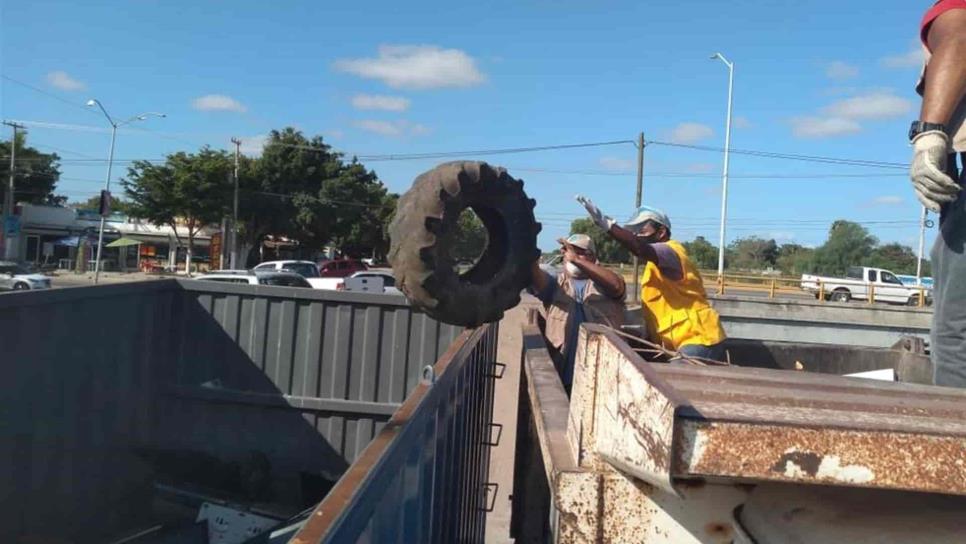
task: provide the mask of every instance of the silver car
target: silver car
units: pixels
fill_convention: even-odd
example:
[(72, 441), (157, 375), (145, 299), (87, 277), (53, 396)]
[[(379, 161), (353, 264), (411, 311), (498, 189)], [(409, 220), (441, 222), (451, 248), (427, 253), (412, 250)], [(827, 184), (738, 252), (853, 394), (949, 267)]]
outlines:
[(279, 286), (307, 288), (312, 287), (305, 278), (295, 272), (256, 270), (252, 271), (244, 270), (220, 270), (193, 277), (197, 280), (224, 283)]
[(23, 265), (18, 263), (7, 261), (0, 261), (0, 290), (8, 290), (19, 291), (49, 289), (51, 286), (50, 278), (44, 275), (29, 269)]

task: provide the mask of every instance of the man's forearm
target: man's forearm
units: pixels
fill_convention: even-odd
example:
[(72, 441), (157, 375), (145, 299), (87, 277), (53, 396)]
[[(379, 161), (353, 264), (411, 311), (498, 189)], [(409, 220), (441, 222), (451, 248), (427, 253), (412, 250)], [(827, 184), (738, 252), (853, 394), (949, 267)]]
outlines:
[(589, 278), (601, 287), (606, 295), (612, 298), (622, 298), (625, 293), (625, 283), (622, 277), (614, 272), (596, 263), (585, 261), (576, 261), (573, 263), (583, 269)]
[(630, 231), (614, 224), (608, 232), (611, 236), (625, 247), (634, 255), (646, 262), (657, 262), (657, 255), (650, 244), (641, 241)]
[(920, 121), (945, 124), (950, 122), (952, 115), (966, 94), (966, 9), (957, 9), (943, 14), (932, 24), (927, 39), (932, 55), (927, 69)]

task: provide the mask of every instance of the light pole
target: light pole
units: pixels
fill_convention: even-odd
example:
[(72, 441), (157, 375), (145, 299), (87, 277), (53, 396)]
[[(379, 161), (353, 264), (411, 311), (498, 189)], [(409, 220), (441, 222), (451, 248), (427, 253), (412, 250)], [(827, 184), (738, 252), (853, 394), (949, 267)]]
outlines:
[(734, 72), (734, 63), (729, 61), (720, 53), (716, 53), (710, 57), (713, 60), (717, 59), (723, 62), (729, 68), (728, 99), (724, 155), (722, 182), (721, 213), (721, 218), (719, 238), (718, 275), (719, 281), (723, 281), (725, 246), (725, 236), (727, 207), (730, 142), (732, 122), (733, 88)]
[[(98, 99), (90, 99), (87, 103), (87, 107), (92, 107), (97, 106), (102, 112), (109, 122), (112, 128), (110, 149), (105, 184), (104, 194), (102, 194), (102, 198), (109, 198), (109, 194), (113, 159), (116, 139), (117, 128), (136, 121), (144, 120), (151, 116), (160, 117), (166, 117), (164, 113), (150, 112), (143, 113), (122, 121), (118, 122), (111, 117)], [(104, 231), (106, 218), (106, 214), (101, 213), (97, 249), (95, 261), (95, 267), (94, 284), (98, 283), (99, 277)]]

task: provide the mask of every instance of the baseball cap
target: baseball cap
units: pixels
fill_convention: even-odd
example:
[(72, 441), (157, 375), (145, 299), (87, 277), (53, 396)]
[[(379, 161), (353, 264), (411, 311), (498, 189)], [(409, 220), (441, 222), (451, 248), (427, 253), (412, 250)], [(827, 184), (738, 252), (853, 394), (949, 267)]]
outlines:
[(593, 239), (589, 236), (585, 234), (573, 234), (565, 240), (561, 240), (561, 242), (583, 249), (592, 253), (596, 253)]
[(671, 223), (667, 215), (659, 209), (648, 206), (641, 206), (636, 211), (625, 223), (625, 227), (631, 228), (642, 224), (649, 220), (664, 226), (669, 230), (671, 229)]

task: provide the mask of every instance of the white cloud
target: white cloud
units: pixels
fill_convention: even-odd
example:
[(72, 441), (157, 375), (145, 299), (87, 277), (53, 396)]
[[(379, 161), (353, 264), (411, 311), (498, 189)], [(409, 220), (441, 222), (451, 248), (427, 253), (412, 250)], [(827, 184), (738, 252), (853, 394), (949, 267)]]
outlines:
[(410, 107), (410, 100), (403, 97), (383, 95), (374, 95), (360, 94), (352, 97), (351, 102), (354, 108), (361, 110), (379, 110), (400, 112), (405, 111)]
[(854, 78), (858, 76), (859, 70), (857, 67), (841, 61), (833, 61), (826, 66), (825, 72), (827, 77), (834, 80), (844, 80)]
[(251, 157), (257, 157), (261, 156), (264, 147), (268, 140), (268, 134), (262, 134), (254, 136), (241, 138), (241, 144), (239, 148), (240, 152), (245, 155)]
[(925, 58), (925, 51), (917, 41), (912, 46), (907, 52), (896, 55), (887, 56), (880, 59), (880, 64), (887, 68), (901, 69), (908, 68), (922, 68)]
[(360, 120), (353, 123), (357, 128), (384, 136), (391, 137), (399, 137), (407, 135), (416, 136), (424, 135), (430, 133), (431, 129), (424, 125), (411, 123), (405, 120), (390, 121), (380, 120)]
[(454, 49), (445, 49), (431, 45), (383, 45), (378, 48), (378, 57), (338, 60), (335, 64), (336, 69), (365, 78), (378, 80), (393, 88), (426, 89), (453, 87), (461, 88), (479, 85), (485, 80), (485, 76), (478, 68), (475, 59), (462, 50)]
[(412, 124), (409, 128), (411, 134), (416, 136), (429, 134), (432, 130), (430, 128), (424, 125), (420, 124)]
[(905, 116), (912, 110), (913, 106), (909, 100), (896, 96), (889, 92), (876, 92), (869, 94), (857, 96), (835, 102), (822, 110), (830, 117), (838, 117), (848, 119), (882, 120)]
[(736, 116), (733, 120), (734, 127), (740, 129), (744, 129), (751, 128), (753, 125), (747, 117), (741, 116)]
[(794, 136), (802, 138), (821, 138), (833, 136), (840, 136), (858, 133), (862, 130), (861, 126), (854, 120), (834, 117), (821, 117), (807, 116), (794, 118), (791, 120)]
[(632, 171), (636, 165), (633, 160), (614, 157), (602, 157), (599, 161), (600, 166), (606, 170), (613, 172), (625, 172)]
[(872, 90), (864, 94), (836, 101), (824, 108), (816, 115), (798, 117), (791, 119), (793, 134), (801, 138), (818, 138), (849, 135), (861, 132), (863, 128), (859, 121), (873, 121), (897, 118), (907, 115), (913, 110), (912, 101), (896, 96), (891, 90)]
[(229, 111), (241, 113), (248, 111), (246, 107), (238, 101), (230, 96), (217, 94), (209, 94), (197, 98), (192, 101), (193, 108), (200, 111)]
[(47, 74), (46, 79), (49, 85), (61, 90), (68, 91), (77, 91), (86, 89), (86, 84), (71, 77), (70, 75), (63, 71), (52, 71)]
[(709, 127), (702, 124), (689, 122), (680, 124), (672, 130), (670, 137), (672, 142), (682, 144), (692, 144), (705, 139), (710, 138), (713, 134), (713, 130)]

